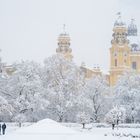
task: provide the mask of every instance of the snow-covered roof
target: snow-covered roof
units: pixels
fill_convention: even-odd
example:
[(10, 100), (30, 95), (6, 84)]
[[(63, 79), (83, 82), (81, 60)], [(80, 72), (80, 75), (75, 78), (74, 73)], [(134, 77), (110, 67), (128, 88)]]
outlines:
[(140, 51), (140, 41), (138, 36), (129, 36), (128, 39), (130, 44), (131, 50), (132, 52), (136, 52)]
[(128, 37), (130, 44), (140, 44), (140, 40), (138, 36), (128, 36)]
[(117, 19), (114, 24), (114, 27), (125, 27), (126, 25), (122, 20), (120, 13)]
[(134, 24), (134, 19), (131, 19), (131, 22), (128, 26), (128, 36), (137, 36), (137, 27), (135, 23)]
[(64, 23), (63, 27), (63, 31), (59, 36), (59, 38), (70, 38), (68, 33), (67, 33), (65, 29), (66, 25)]

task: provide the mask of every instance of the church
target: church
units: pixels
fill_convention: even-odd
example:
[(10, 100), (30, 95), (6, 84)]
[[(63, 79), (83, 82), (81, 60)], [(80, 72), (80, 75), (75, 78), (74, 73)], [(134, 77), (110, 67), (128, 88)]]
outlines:
[[(112, 38), (111, 42), (110, 55), (110, 66), (109, 75), (106, 75), (106, 77), (108, 81), (110, 86), (114, 86), (118, 80), (119, 78), (123, 73), (128, 71), (132, 71), (132, 70), (138, 73), (140, 73), (140, 44), (138, 34), (138, 30), (134, 20), (133, 18), (128, 26), (123, 21), (121, 15), (122, 14), (118, 14), (118, 17), (114, 24)], [(60, 34), (58, 38), (58, 48), (56, 49), (56, 53), (62, 54), (67, 60), (72, 60), (73, 56), (72, 54), (72, 50), (70, 47), (70, 38), (69, 34), (65, 32), (65, 28), (63, 32), (63, 33)], [(96, 75), (103, 75), (99, 67), (95, 67), (92, 69), (86, 67), (84, 63), (82, 63), (80, 67), (83, 71), (85, 73), (85, 77), (88, 78), (90, 78)]]
[[(134, 20), (133, 18), (128, 26), (123, 21), (120, 12), (114, 24), (110, 50), (110, 67), (109, 74), (106, 74), (102, 73), (102, 72), (98, 66), (91, 69), (91, 68), (86, 67), (86, 66), (83, 62), (80, 67), (83, 72), (84, 72), (85, 76), (85, 78), (89, 79), (97, 75), (105, 75), (106, 78), (110, 86), (114, 86), (117, 82), (119, 78), (124, 72), (135, 71), (136, 73), (140, 73), (140, 43), (138, 35), (138, 30)], [(70, 37), (68, 33), (66, 33), (65, 28), (65, 24), (64, 26), (63, 33), (60, 34), (58, 38), (58, 48), (56, 49), (56, 53), (61, 54), (68, 60), (70, 61), (73, 59), (72, 50), (70, 47), (71, 43), (70, 42)], [(3, 65), (0, 65), (0, 72), (6, 73), (9, 75), (11, 75), (16, 69), (12, 66), (7, 66), (0, 62)]]
[(110, 86), (114, 86), (116, 83), (118, 79), (124, 72), (129, 71), (134, 71), (138, 73), (140, 73), (140, 44), (139, 40), (137, 27), (134, 22), (134, 19), (132, 19), (130, 24), (127, 27), (126, 25), (122, 20), (121, 15), (119, 15), (118, 19), (115, 21), (112, 35), (113, 39), (111, 41), (110, 56), (110, 71), (109, 80)]

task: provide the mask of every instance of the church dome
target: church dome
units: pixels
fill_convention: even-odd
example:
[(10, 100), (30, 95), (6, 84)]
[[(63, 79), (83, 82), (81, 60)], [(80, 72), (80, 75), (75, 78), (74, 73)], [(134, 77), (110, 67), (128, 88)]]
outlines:
[(125, 28), (125, 24), (122, 20), (121, 15), (121, 13), (119, 12), (117, 13), (118, 17), (114, 24), (114, 27), (123, 27), (124, 26)]
[(138, 35), (137, 37), (137, 32), (138, 32), (136, 24), (134, 23), (134, 19), (131, 19), (131, 22), (128, 26), (128, 37), (131, 49), (132, 52), (140, 52), (140, 41)]
[(61, 33), (58, 38), (58, 46), (70, 46), (70, 38), (69, 34), (65, 33)]
[(69, 47), (70, 45), (70, 37), (68, 33), (66, 33), (65, 28), (65, 24), (63, 27), (63, 33), (60, 34), (58, 38), (58, 46), (63, 47)]
[(128, 27), (128, 36), (137, 36), (137, 27), (135, 23), (134, 24), (134, 19), (132, 19), (131, 22)]
[(70, 47), (70, 37), (68, 33), (66, 33), (65, 28), (65, 24), (63, 27), (63, 31), (58, 37), (58, 48), (56, 50), (57, 53), (61, 53), (67, 55), (65, 54), (69, 54), (73, 51), (72, 50)]

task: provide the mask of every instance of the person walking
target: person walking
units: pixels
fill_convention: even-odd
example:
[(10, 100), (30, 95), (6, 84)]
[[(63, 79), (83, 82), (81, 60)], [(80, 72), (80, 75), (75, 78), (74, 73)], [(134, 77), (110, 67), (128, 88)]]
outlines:
[(113, 131), (115, 127), (115, 123), (113, 121), (112, 125), (112, 129)]
[(5, 135), (6, 124), (4, 123), (2, 126), (2, 134)]
[(1, 123), (0, 126), (0, 134), (1, 136), (1, 131), (2, 127), (1, 129)]
[(117, 121), (117, 129), (118, 131), (119, 120), (118, 118)]

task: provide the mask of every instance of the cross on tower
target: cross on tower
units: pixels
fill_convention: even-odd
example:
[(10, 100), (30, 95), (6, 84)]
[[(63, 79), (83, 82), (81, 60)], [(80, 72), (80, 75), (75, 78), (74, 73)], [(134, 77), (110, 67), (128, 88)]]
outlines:
[(63, 32), (66, 33), (66, 26), (67, 25), (63, 24)]

